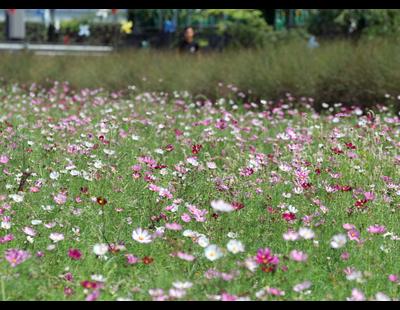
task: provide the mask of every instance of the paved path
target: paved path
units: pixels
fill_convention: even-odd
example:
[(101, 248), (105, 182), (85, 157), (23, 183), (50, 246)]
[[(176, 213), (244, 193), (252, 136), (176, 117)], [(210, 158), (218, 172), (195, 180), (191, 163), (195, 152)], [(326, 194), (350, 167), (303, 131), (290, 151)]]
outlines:
[(0, 51), (10, 51), (8, 52), (28, 50), (32, 51), (36, 54), (43, 55), (84, 55), (82, 54), (88, 55), (99, 56), (104, 55), (113, 51), (113, 47), (109, 46), (101, 46), (79, 45), (71, 45), (49, 44), (38, 44), (16, 43), (0, 43)]

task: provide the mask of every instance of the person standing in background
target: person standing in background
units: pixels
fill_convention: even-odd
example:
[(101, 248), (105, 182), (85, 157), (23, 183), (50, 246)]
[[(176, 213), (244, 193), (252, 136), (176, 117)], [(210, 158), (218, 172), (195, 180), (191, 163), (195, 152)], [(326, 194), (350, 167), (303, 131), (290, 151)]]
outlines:
[(194, 41), (194, 31), (193, 27), (189, 26), (184, 28), (184, 39), (181, 43), (179, 47), (179, 51), (193, 54), (197, 53), (199, 49), (199, 47), (198, 43)]

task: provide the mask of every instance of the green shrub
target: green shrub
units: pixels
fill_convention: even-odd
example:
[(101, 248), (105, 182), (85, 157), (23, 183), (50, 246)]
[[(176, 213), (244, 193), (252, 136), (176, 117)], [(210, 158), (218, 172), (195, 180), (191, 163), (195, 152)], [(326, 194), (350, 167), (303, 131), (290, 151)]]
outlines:
[(318, 36), (325, 36), (329, 37), (336, 36), (346, 36), (374, 38), (380, 36), (395, 36), (399, 34), (400, 28), (400, 11), (397, 9), (332, 9), (324, 10), (311, 10), (311, 14), (308, 20), (308, 31)]
[(260, 10), (248, 9), (236, 10), (230, 9), (210, 9), (204, 11), (205, 17), (212, 16), (219, 16), (224, 15), (225, 19), (220, 20), (217, 25), (219, 34), (226, 37), (228, 41), (228, 47), (238, 48), (241, 47), (247, 48), (254, 47), (263, 47), (268, 41), (268, 33), (273, 31), (273, 27), (267, 24)]

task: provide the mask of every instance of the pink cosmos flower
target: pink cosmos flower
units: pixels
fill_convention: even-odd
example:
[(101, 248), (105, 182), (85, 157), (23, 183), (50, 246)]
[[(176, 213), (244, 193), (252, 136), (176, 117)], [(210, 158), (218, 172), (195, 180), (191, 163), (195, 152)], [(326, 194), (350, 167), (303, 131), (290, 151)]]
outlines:
[(182, 229), (182, 226), (180, 224), (173, 222), (175, 223), (166, 223), (165, 226), (167, 229), (178, 231)]
[(73, 277), (72, 273), (69, 272), (64, 275), (64, 279), (69, 282), (73, 281)]
[(130, 264), (130, 265), (138, 263), (139, 259), (135, 256), (132, 254), (126, 254), (125, 256), (128, 264)]
[(267, 288), (266, 291), (267, 293), (272, 295), (275, 296), (281, 296), (285, 295), (285, 292), (280, 290), (277, 288)]
[(204, 277), (207, 279), (219, 278), (221, 275), (221, 273), (217, 270), (213, 268), (208, 269), (204, 274)]
[(229, 282), (227, 281), (232, 281), (235, 277), (239, 275), (239, 272), (236, 270), (230, 273), (223, 273), (225, 272), (220, 273), (220, 278), (223, 280)]
[(350, 258), (350, 254), (347, 252), (343, 252), (345, 253), (342, 253), (340, 257), (341, 257), (342, 260), (346, 261)]
[(65, 203), (67, 199), (66, 193), (65, 192), (61, 192), (59, 193), (55, 196), (54, 197), (54, 201), (59, 205), (61, 205)]
[(156, 185), (152, 183), (150, 183), (148, 187), (149, 189), (150, 190), (155, 192), (159, 192), (160, 191), (160, 187), (159, 187)]
[(254, 169), (250, 167), (244, 167), (246, 168), (242, 168), (240, 171), (240, 175), (243, 176), (250, 176), (254, 173)]
[(13, 239), (14, 241), (14, 236), (13, 234), (9, 234), (7, 235), (3, 236), (5, 237), (0, 237), (0, 244), (1, 244), (12, 241)]
[(140, 172), (142, 168), (141, 165), (137, 164), (134, 165), (130, 168), (135, 172)]
[(347, 223), (343, 224), (343, 228), (346, 230), (350, 230), (355, 229), (357, 228), (352, 224)]
[(159, 195), (160, 197), (169, 198), (167, 199), (172, 199), (173, 197), (173, 196), (170, 192), (170, 191), (164, 188), (160, 188)]
[(398, 276), (394, 274), (390, 274), (388, 277), (388, 279), (390, 282), (394, 282), (394, 283), (398, 281), (399, 279), (399, 277)]
[(366, 200), (370, 200), (371, 201), (375, 199), (375, 194), (371, 192), (366, 192), (365, 191), (364, 196)]
[(151, 296), (152, 296), (152, 300), (155, 301), (164, 301), (168, 299), (168, 296), (164, 294), (164, 290), (162, 289), (151, 289), (148, 291)]
[(182, 252), (178, 252), (177, 251), (176, 256), (179, 258), (186, 261), (193, 261), (195, 260), (195, 256), (193, 256), (193, 255)]
[(122, 138), (126, 138), (128, 135), (128, 133), (122, 129), (120, 129), (119, 134), (120, 137)]
[(291, 230), (289, 230), (289, 231), (283, 234), (283, 236), (284, 240), (289, 241), (294, 241), (299, 239), (299, 235), (298, 232)]
[(64, 289), (64, 293), (66, 296), (70, 296), (74, 294), (74, 290), (73, 289), (69, 287), (65, 287)]
[(222, 293), (221, 297), (221, 301), (235, 301), (237, 300), (237, 296), (228, 294), (229, 293)]
[(33, 228), (29, 227), (24, 227), (23, 230), (23, 232), (29, 236), (33, 236), (32, 237), (36, 236), (36, 232)]
[(10, 249), (6, 251), (5, 255), (5, 259), (10, 263), (12, 267), (15, 267), (25, 261), (29, 258), (30, 258), (30, 254), (29, 252), (17, 249)]
[(300, 283), (294, 286), (293, 289), (296, 292), (302, 292), (302, 291), (307, 289), (311, 287), (312, 283), (310, 281), (306, 281), (301, 283)]
[(182, 213), (181, 219), (185, 222), (187, 223), (191, 221), (191, 218), (189, 214), (185, 213), (183, 215)]
[(82, 254), (79, 249), (69, 249), (68, 254), (69, 257), (74, 260), (80, 260), (82, 256)]
[(355, 288), (352, 290), (352, 294), (350, 298), (349, 296), (347, 299), (349, 301), (364, 301), (366, 300), (365, 296), (362, 291), (359, 290)]
[(371, 225), (373, 226), (369, 226), (367, 230), (369, 233), (376, 234), (383, 234), (387, 231), (386, 230), (385, 226), (377, 225)]
[(96, 301), (100, 295), (100, 291), (101, 290), (97, 289), (95, 290), (88, 295), (85, 300), (88, 301)]
[(9, 157), (6, 155), (0, 155), (0, 163), (3, 164), (7, 164), (9, 161)]
[(352, 240), (357, 241), (359, 243), (361, 242), (360, 237), (360, 232), (358, 230), (354, 229), (349, 229), (351, 230), (348, 230), (347, 234), (349, 239)]
[(305, 253), (300, 251), (294, 250), (290, 252), (290, 258), (295, 261), (300, 262), (304, 262), (308, 259), (308, 255)]

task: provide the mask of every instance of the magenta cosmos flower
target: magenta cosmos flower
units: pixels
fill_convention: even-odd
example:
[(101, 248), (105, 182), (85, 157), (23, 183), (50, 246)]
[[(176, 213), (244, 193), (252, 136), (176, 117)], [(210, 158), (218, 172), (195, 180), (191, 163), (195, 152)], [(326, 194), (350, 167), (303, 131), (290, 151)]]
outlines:
[(268, 248), (264, 249), (259, 249), (256, 256), (256, 262), (260, 265), (262, 266), (262, 270), (266, 272), (274, 271), (279, 262), (279, 258), (276, 256), (272, 255), (271, 250)]
[(5, 259), (10, 263), (12, 267), (15, 267), (23, 262), (29, 258), (30, 258), (30, 256), (29, 252), (17, 249), (10, 249), (6, 251), (5, 255)]
[(79, 249), (69, 249), (68, 254), (68, 256), (72, 259), (77, 260), (81, 259), (82, 255), (82, 254)]

